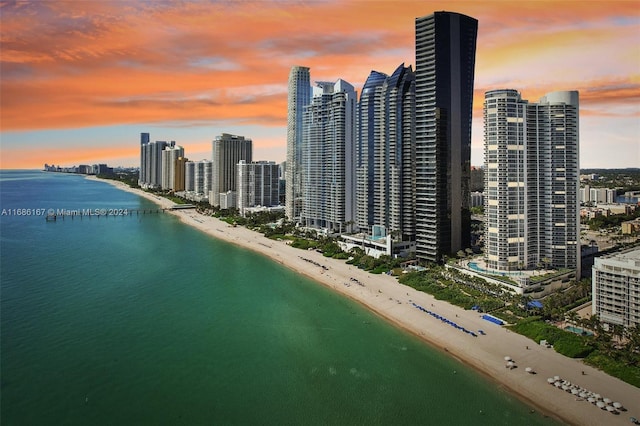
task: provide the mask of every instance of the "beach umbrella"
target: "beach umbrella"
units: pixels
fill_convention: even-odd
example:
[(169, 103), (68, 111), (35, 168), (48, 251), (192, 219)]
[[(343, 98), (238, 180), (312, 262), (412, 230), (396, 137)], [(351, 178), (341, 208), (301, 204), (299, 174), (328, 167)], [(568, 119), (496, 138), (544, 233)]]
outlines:
[(562, 389), (566, 391), (570, 389), (570, 387), (565, 384), (566, 385), (562, 385)]
[(622, 408), (622, 404), (618, 402), (614, 402), (613, 405), (613, 407), (617, 409), (621, 409)]
[(609, 404), (613, 401), (609, 398), (604, 398), (603, 401), (605, 404)]
[(593, 395), (595, 396), (594, 397), (598, 400), (602, 399), (601, 395), (597, 393)]
[(585, 398), (589, 395), (587, 393), (583, 391), (584, 392), (579, 393), (579, 395), (581, 398)]
[(574, 395), (577, 395), (579, 392), (579, 390), (574, 388), (569, 391)]
[(505, 356), (504, 359), (506, 361), (510, 361), (512, 360), (510, 356)]
[(548, 378), (547, 381), (550, 385), (551, 384), (555, 383), (555, 379), (553, 378)]
[(555, 382), (554, 385), (558, 388), (562, 387), (562, 383), (558, 382)]
[(534, 370), (530, 367), (526, 367), (525, 370), (527, 373), (532, 373), (533, 371)]
[(586, 400), (590, 403), (595, 403), (596, 401), (596, 399), (592, 397), (590, 397)]
[(605, 405), (606, 405), (605, 403), (601, 401), (597, 401), (596, 404), (597, 407), (603, 409), (604, 409)]
[(607, 411), (612, 413), (616, 411), (617, 410), (613, 407), (609, 405), (610, 406), (606, 406), (606, 409)]
[(554, 380), (557, 381), (561, 380), (560, 376), (556, 375), (555, 377), (554, 375)]

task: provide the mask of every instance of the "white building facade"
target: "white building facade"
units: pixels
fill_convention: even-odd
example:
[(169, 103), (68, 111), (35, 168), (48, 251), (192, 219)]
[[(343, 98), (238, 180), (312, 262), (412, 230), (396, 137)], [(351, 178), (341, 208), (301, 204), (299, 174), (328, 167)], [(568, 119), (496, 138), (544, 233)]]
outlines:
[(163, 166), (162, 161), (162, 153), (166, 146), (168, 145), (166, 141), (161, 141), (149, 142), (149, 133), (141, 133), (141, 159), (139, 181), (139, 185), (144, 188), (158, 189), (162, 187), (162, 170)]
[(522, 99), (519, 92), (509, 89), (488, 91), (485, 95), (484, 110), (485, 168), (485, 261), (490, 269), (505, 271), (541, 267), (577, 270), (579, 277), (580, 258), (579, 235), (579, 115), (578, 91), (554, 92), (546, 95), (536, 104)]
[(592, 314), (597, 314), (600, 320), (605, 323), (627, 327), (640, 324), (640, 247), (633, 250), (605, 257), (595, 258), (592, 270)]
[(355, 168), (354, 164), (356, 136), (356, 94), (354, 86), (340, 79), (336, 82), (317, 82), (317, 86), (313, 88), (313, 98), (304, 115), (303, 159), (303, 203), (300, 223), (304, 226), (331, 233), (349, 232), (354, 223), (355, 215)]

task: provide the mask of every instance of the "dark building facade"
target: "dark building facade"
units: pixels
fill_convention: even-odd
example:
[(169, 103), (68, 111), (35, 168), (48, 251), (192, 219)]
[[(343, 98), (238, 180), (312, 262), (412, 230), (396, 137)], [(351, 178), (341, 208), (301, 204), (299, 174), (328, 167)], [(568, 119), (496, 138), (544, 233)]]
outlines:
[(428, 16), (416, 18), (416, 253), (417, 259), (435, 262), (441, 262), (445, 256), (470, 246), (470, 192), (471, 128), (476, 44), (478, 23), (476, 19), (461, 14), (449, 12), (437, 12)]

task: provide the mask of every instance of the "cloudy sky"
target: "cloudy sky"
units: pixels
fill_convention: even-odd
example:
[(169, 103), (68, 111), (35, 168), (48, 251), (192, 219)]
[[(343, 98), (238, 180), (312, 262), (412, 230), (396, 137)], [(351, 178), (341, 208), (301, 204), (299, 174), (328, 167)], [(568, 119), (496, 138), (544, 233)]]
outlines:
[(345, 80), (360, 88), (372, 69), (389, 74), (401, 63), (414, 65), (414, 18), (442, 10), (464, 13), (479, 20), (475, 86), (472, 165), (483, 165), (482, 104), (486, 90), (505, 88), (519, 89), (523, 98), (535, 102), (548, 91), (580, 90), (581, 167), (640, 167), (640, 1), (445, 1), (263, 1), (42, 1), (0, 1), (0, 168), (41, 168), (45, 162), (66, 166), (107, 162), (110, 166), (137, 166), (139, 161), (139, 133), (150, 132), (152, 140), (175, 140), (192, 160), (211, 159), (211, 140), (223, 132), (241, 135), (253, 139), (255, 160), (285, 161), (287, 80), (291, 65), (310, 66), (312, 80)]

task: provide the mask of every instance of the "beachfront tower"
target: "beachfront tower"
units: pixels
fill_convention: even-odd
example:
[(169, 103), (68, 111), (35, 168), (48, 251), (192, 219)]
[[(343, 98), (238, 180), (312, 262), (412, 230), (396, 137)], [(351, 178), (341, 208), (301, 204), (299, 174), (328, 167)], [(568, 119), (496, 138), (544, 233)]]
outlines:
[(437, 12), (428, 16), (417, 18), (415, 22), (416, 36), (416, 249), (417, 259), (435, 262), (441, 262), (445, 256), (470, 246), (470, 218), (469, 199), (472, 106), (473, 96), (476, 41), (478, 24), (476, 19), (461, 14), (449, 12)]
[(211, 194), (209, 194), (209, 203), (213, 206), (220, 206), (220, 193), (235, 192), (237, 184), (237, 164), (242, 160), (248, 162), (252, 162), (252, 140), (244, 137), (224, 133), (212, 141), (212, 160), (213, 164), (211, 172)]
[(285, 184), (285, 215), (291, 221), (298, 222), (302, 209), (302, 178), (303, 170), (302, 166), (303, 144), (303, 116), (305, 108), (309, 105), (311, 98), (310, 71), (308, 67), (295, 66), (290, 69), (288, 84), (287, 141), (287, 148)]
[(577, 91), (554, 92), (546, 95), (537, 103), (528, 103), (516, 90), (503, 89), (485, 92), (484, 108), (485, 200), (485, 260), (489, 268), (502, 271), (532, 269), (539, 267), (577, 270), (576, 276), (580, 276), (579, 215), (579, 96)]
[(636, 247), (603, 257), (596, 257), (592, 269), (592, 315), (597, 315), (602, 322), (613, 325), (620, 325), (627, 327), (640, 326), (640, 247)]
[(162, 190), (176, 190), (175, 186), (176, 176), (176, 163), (179, 158), (184, 157), (184, 148), (175, 144), (175, 142), (171, 142), (161, 153), (162, 159)]
[(140, 161), (139, 176), (138, 185), (142, 186), (142, 182), (146, 182), (146, 171), (147, 173), (146, 164), (146, 147), (150, 140), (150, 133), (141, 133), (140, 142)]
[(161, 141), (149, 142), (149, 133), (141, 133), (141, 160), (139, 180), (140, 186), (144, 188), (161, 188), (162, 184), (162, 152), (167, 145), (167, 142)]
[(242, 216), (244, 216), (247, 208), (256, 207), (271, 207), (279, 205), (279, 165), (274, 162), (263, 161), (248, 163), (241, 159), (237, 166), (238, 179), (237, 188), (237, 206)]
[(358, 105), (358, 142), (356, 152), (356, 163), (357, 189), (356, 193), (357, 213), (357, 224), (359, 229), (370, 231), (374, 225), (381, 225), (398, 240), (415, 242), (415, 74), (412, 69), (401, 64), (390, 76), (373, 70), (364, 84)]
[(303, 166), (304, 170), (302, 190), (303, 198), (301, 221), (302, 225), (329, 233), (349, 231), (355, 220), (355, 144), (356, 94), (354, 86), (340, 79), (336, 82), (317, 82), (313, 90), (312, 102), (305, 111), (304, 118), (303, 144), (305, 148), (302, 153)]

